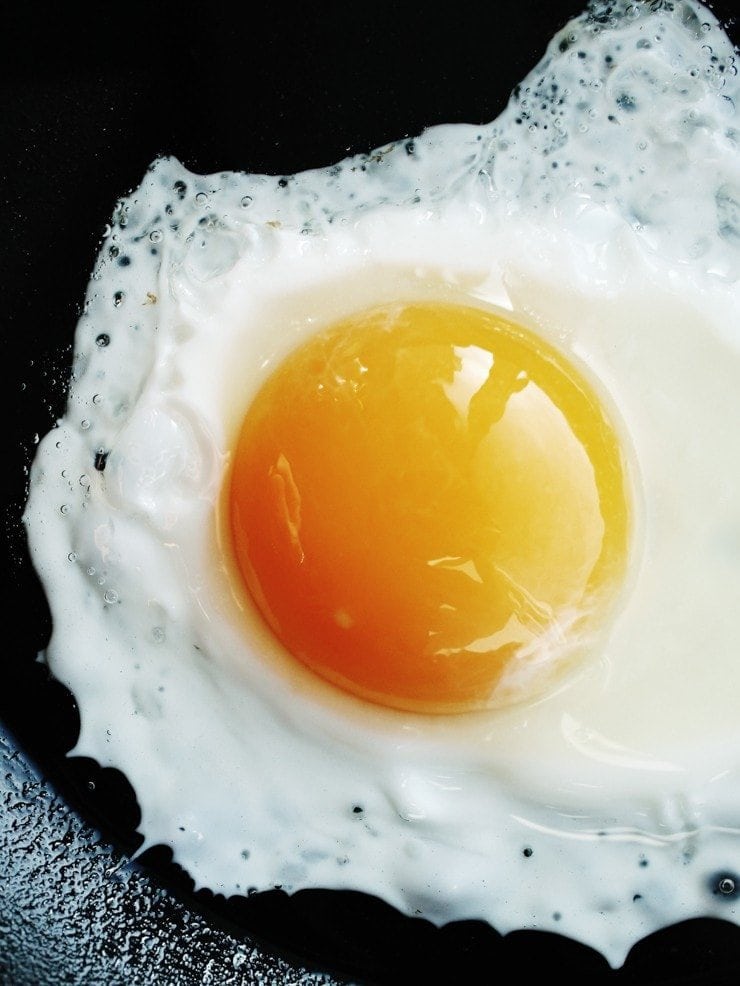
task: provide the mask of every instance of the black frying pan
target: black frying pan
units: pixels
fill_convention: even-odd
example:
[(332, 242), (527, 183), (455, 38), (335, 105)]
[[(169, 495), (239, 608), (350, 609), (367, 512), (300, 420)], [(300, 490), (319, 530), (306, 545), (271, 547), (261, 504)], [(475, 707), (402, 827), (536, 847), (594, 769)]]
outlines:
[[(193, 888), (164, 848), (147, 851), (138, 869), (120, 865), (139, 844), (137, 804), (124, 777), (89, 760), (64, 756), (77, 739), (78, 719), (74, 699), (34, 660), (49, 636), (49, 614), (27, 557), (20, 520), (34, 433), (44, 434), (63, 409), (73, 333), (103, 228), (118, 196), (137, 185), (156, 154), (173, 153), (193, 171), (243, 170), (281, 175), (324, 165), (442, 122), (489, 122), (503, 109), (511, 89), (538, 60), (553, 33), (582, 8), (580, 3), (508, 0), (480, 9), (384, 6), (308, 8), (250, 5), (240, 11), (173, 8), (141, 15), (121, 7), (79, 29), (69, 22), (69, 9), (5, 14), (1, 113), (7, 164), (4, 178), (2, 252), (5, 362), (13, 425), (4, 472), (7, 483), (8, 600), (17, 642), (8, 641), (0, 679), (0, 721), (5, 723), (0, 795), (0, 982), (9, 984), (104, 983), (295, 982), (305, 966), (359, 983), (510, 982), (503, 968), (519, 968), (525, 981), (562, 972), (571, 983), (728, 983), (740, 980), (740, 929), (724, 921), (693, 921), (667, 930), (636, 946), (623, 969), (614, 973), (596, 952), (556, 936), (521, 931), (503, 938), (481, 922), (463, 922), (438, 930), (359, 893), (308, 891), (290, 897), (277, 891), (228, 902)], [(735, 11), (734, 0), (712, 5), (725, 20)], [(95, 828), (77, 839), (83, 818)]]

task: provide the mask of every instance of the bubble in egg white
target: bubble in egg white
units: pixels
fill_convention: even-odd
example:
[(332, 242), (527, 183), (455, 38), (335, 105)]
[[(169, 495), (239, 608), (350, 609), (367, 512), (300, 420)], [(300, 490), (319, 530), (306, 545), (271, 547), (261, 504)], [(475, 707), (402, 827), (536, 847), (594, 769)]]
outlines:
[[(138, 188), (119, 203), (101, 250), (77, 332), (75, 372), (66, 415), (38, 448), (26, 516), (32, 555), (48, 593), (54, 621), (48, 664), (77, 697), (83, 724), (76, 752), (123, 769), (137, 792), (147, 844), (165, 842), (196, 882), (228, 895), (275, 886), (360, 889), (436, 921), (483, 917), (502, 932), (527, 925), (585, 940), (618, 966), (634, 942), (658, 928), (698, 915), (740, 920), (732, 884), (740, 870), (740, 674), (732, 615), (740, 602), (740, 179), (737, 54), (710, 12), (698, 4), (597, 3), (558, 33), (499, 119), (486, 126), (445, 126), (327, 168), (283, 178), (238, 174), (192, 175), (174, 159), (157, 159)], [(255, 615), (238, 605), (222, 557), (214, 511), (240, 415), (273, 366), (311, 332), (348, 314), (398, 299), (436, 299), (502, 307), (586, 368), (619, 418), (634, 487), (635, 533), (623, 606), (598, 657), (545, 700), (488, 713), (436, 717), (389, 711), (337, 692), (286, 657)]]

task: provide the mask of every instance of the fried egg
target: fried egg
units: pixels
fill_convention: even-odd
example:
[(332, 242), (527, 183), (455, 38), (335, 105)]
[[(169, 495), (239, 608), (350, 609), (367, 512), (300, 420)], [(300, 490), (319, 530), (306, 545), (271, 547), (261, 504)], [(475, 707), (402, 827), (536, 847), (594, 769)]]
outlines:
[(658, 928), (699, 915), (740, 921), (740, 668), (734, 615), (740, 602), (740, 173), (736, 52), (713, 16), (699, 4), (596, 3), (559, 33), (500, 118), (486, 126), (449, 125), (322, 169), (280, 178), (236, 173), (192, 175), (175, 158), (156, 159), (138, 189), (119, 202), (100, 252), (78, 328), (67, 412), (38, 447), (25, 516), (31, 552), (49, 598), (54, 628), (45, 658), (80, 703), (81, 733), (75, 752), (124, 771), (136, 790), (145, 844), (165, 843), (197, 883), (229, 896), (278, 886), (360, 889), (432, 922), (483, 918), (500, 931), (539, 927), (588, 943), (619, 966), (633, 943)]

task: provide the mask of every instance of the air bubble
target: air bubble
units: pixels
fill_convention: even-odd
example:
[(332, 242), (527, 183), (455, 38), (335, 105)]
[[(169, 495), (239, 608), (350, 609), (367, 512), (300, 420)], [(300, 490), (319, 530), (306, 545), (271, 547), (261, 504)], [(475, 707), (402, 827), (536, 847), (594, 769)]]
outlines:
[(68, 561), (72, 563), (76, 563), (77, 559), (77, 554), (73, 551), (68, 554)]
[(109, 589), (104, 593), (103, 599), (105, 603), (110, 604), (115, 604), (118, 600), (118, 594), (115, 590)]
[(79, 478), (79, 483), (83, 488), (88, 489), (90, 486), (90, 477), (86, 474), (82, 474)]
[(62, 504), (60, 507), (60, 513), (65, 516), (69, 514), (70, 510), (70, 508), (69, 504)]
[(246, 195), (242, 197), (240, 204), (242, 208), (248, 208), (252, 203), (253, 199), (251, 195)]
[(123, 303), (124, 297), (124, 291), (117, 291), (113, 297), (114, 306), (119, 307)]
[(152, 243), (157, 243), (161, 242), (163, 238), (163, 234), (161, 230), (157, 229), (150, 232), (149, 238)]
[(205, 192), (201, 192), (196, 195), (195, 199), (196, 203), (200, 206), (204, 206), (208, 201), (208, 196)]
[(102, 395), (95, 393), (92, 398), (92, 403), (95, 405), (100, 405), (100, 404), (102, 400)]
[(718, 884), (718, 889), (721, 894), (728, 896), (734, 894), (736, 888), (735, 881), (729, 877), (725, 877), (720, 880)]
[(93, 566), (89, 566), (86, 571), (86, 574), (90, 577), (94, 576), (96, 571), (96, 570)]
[(110, 336), (106, 333), (100, 333), (95, 340), (96, 345), (100, 348), (106, 348), (110, 343)]
[(80, 427), (84, 430), (88, 430), (91, 426), (91, 422), (87, 419), (83, 419), (80, 423)]

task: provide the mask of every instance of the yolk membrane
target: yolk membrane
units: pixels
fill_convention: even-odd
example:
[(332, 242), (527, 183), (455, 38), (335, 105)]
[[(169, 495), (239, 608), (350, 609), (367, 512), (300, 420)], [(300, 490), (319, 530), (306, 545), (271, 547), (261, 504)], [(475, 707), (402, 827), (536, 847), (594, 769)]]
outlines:
[(561, 354), (530, 332), (491, 311), (448, 303), (393, 305), (355, 315), (311, 337), (274, 370), (247, 411), (233, 456), (227, 507), (234, 556), (242, 578), (262, 616), (289, 653), (323, 677), (360, 697), (386, 706), (430, 712), (452, 712), (503, 705), (537, 695), (590, 646), (618, 592), (626, 564), (629, 516), (623, 460), (618, 439), (593, 389)]

